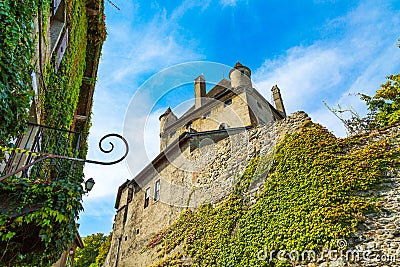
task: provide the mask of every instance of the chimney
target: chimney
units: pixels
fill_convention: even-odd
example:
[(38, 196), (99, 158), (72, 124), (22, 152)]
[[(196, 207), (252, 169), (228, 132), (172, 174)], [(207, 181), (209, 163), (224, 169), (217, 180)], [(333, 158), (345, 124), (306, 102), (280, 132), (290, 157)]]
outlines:
[(286, 117), (286, 113), (283, 102), (280, 91), (279, 87), (276, 85), (274, 85), (271, 90), (272, 91), (275, 107), (284, 117)]
[(204, 76), (203, 74), (199, 76), (194, 80), (195, 104), (195, 109), (199, 108), (202, 106), (204, 99), (204, 98), (206, 95), (206, 85)]

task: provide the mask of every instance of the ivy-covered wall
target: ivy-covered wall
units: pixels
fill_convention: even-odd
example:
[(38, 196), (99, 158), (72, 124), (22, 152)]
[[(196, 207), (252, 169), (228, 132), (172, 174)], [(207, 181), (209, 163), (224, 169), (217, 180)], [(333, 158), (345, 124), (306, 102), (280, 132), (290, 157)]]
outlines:
[(86, 3), (83, 1), (68, 1), (66, 10), (69, 39), (67, 49), (64, 55), (59, 68), (57, 72), (55, 71), (54, 62), (50, 61), (45, 65), (44, 78), (47, 85), (40, 96), (43, 124), (59, 128), (65, 128), (69, 129), (72, 124), (82, 82), (83, 75), (86, 65), (85, 59), (86, 55), (88, 23), (86, 13)]
[[(380, 207), (376, 205), (376, 198), (373, 190), (381, 187), (388, 175), (399, 168), (400, 149), (398, 144), (400, 131), (396, 125), (389, 136), (379, 136), (379, 132), (370, 136), (366, 134), (343, 139), (337, 138), (324, 128), (310, 121), (305, 124), (300, 132), (288, 135), (277, 146), (272, 167), (266, 174), (262, 168), (269, 161), (268, 157), (256, 157), (251, 161), (232, 194), (224, 201), (216, 206), (205, 204), (196, 211), (188, 210), (184, 211), (178, 220), (168, 228), (158, 233), (147, 243), (147, 247), (143, 252), (156, 249), (159, 259), (153, 266), (182, 266), (186, 264), (197, 266), (292, 266), (299, 263), (278, 260), (275, 254), (270, 262), (270, 251), (298, 251), (313, 250), (319, 252), (326, 248), (338, 249), (338, 240), (349, 240), (357, 230), (357, 226), (364, 220), (366, 215), (378, 212)], [(265, 177), (265, 183), (253, 203), (249, 202), (248, 189), (250, 182)]]
[(37, 0), (27, 0), (22, 4), (18, 1), (0, 1), (0, 8), (0, 89), (0, 144), (22, 132), (26, 127), (25, 123), (28, 117), (28, 111), (30, 107), (30, 101), (33, 97), (34, 93), (29, 72), (32, 67), (31, 62), (33, 54), (33, 45), (32, 30), (34, 18), (37, 12)]
[[(83, 101), (89, 108), (86, 112), (87, 118), (80, 123), (79, 131), (84, 131), (79, 157), (85, 158), (87, 150), (86, 139), (90, 126), (90, 110), (92, 102), (92, 93), (88, 98), (85, 90), (94, 90), (94, 82), (82, 89), (86, 79), (95, 81), (101, 50), (106, 34), (103, 0), (65, 0), (65, 26), (68, 30), (68, 45), (59, 67), (55, 70), (55, 55), (49, 57), (51, 14), (51, 0), (30, 0), (26, 1), (4, 1), (0, 3), (0, 64), (1, 68), (0, 89), (0, 146), (5, 146), (9, 140), (25, 131), (32, 103), (40, 109), (39, 123), (66, 130), (74, 129), (76, 122), (76, 111), (79, 103)], [(13, 176), (0, 182), (0, 196), (2, 205), (0, 207), (0, 265), (20, 266), (48, 266), (55, 262), (62, 252), (75, 238), (76, 224), (75, 220), (82, 209), (81, 201), (83, 193), (82, 164), (76, 164), (57, 180), (39, 178), (35, 180)], [(32, 88), (32, 78), (30, 74), (33, 69), (36, 73), (38, 90), (36, 97)], [(76, 143), (61, 135), (61, 140), (68, 146)], [(48, 167), (55, 163), (49, 161)], [(71, 177), (68, 173), (75, 173)], [(53, 144), (47, 144), (50, 148)], [(55, 140), (49, 142), (60, 142)]]

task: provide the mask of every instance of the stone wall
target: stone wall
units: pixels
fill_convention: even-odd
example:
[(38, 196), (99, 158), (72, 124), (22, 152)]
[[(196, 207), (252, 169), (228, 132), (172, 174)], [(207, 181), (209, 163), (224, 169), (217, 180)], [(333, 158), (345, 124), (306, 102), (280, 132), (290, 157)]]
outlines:
[[(336, 267), (343, 266), (354, 267), (377, 266), (385, 267), (392, 266), (400, 266), (400, 176), (398, 170), (391, 170), (386, 173), (382, 184), (377, 188), (369, 192), (359, 192), (360, 195), (371, 196), (375, 197), (376, 199), (379, 212), (365, 215), (362, 220), (353, 236), (347, 240), (338, 240), (339, 251), (326, 251), (316, 257), (320, 259), (309, 263), (294, 265), (298, 267)], [(400, 125), (396, 125), (364, 135), (363, 143), (355, 146), (350, 146), (348, 152), (355, 148), (359, 149), (375, 141), (389, 139), (392, 145), (391, 149), (400, 148)]]
[[(350, 239), (345, 241), (346, 246), (342, 249), (346, 252), (353, 251), (358, 255), (357, 259), (346, 257), (326, 263), (321, 263), (315, 266), (325, 267), (326, 266), (400, 266), (400, 178), (398, 170), (396, 171), (388, 171), (385, 176), (383, 183), (380, 187), (370, 192), (360, 192), (360, 194), (368, 193), (376, 197), (380, 212), (367, 215), (363, 218), (363, 222), (358, 226), (358, 230)], [(367, 145), (369, 142), (387, 139), (391, 140), (393, 149), (400, 147), (400, 126), (398, 125), (377, 131), (365, 136), (363, 145)]]

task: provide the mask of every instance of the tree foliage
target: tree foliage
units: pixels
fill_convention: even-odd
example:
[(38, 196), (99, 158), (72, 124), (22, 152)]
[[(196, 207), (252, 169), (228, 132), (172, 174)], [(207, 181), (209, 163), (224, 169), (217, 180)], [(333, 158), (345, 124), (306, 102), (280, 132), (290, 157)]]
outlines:
[[(351, 108), (349, 109), (344, 109), (338, 104), (338, 109), (329, 107), (324, 101), (325, 106), (339, 118), (343, 122), (348, 134), (350, 135), (368, 132), (384, 127), (396, 124), (400, 122), (400, 74), (388, 75), (386, 83), (382, 84), (374, 96), (369, 96), (365, 94), (359, 94), (360, 98), (366, 103), (368, 110), (368, 114), (364, 117), (359, 115), (356, 111)], [(345, 113), (350, 114), (350, 118), (344, 119), (342, 115)]]
[(391, 75), (387, 77), (388, 81), (380, 86), (382, 87), (377, 91), (375, 96), (371, 97), (366, 95), (362, 95), (362, 99), (366, 101), (369, 110), (374, 119), (375, 126), (389, 126), (394, 124), (400, 122), (400, 74), (395, 75)]
[(82, 240), (84, 245), (83, 249), (78, 248), (74, 259), (75, 263), (74, 266), (79, 267), (87, 267), (92, 265), (94, 266), (98, 266), (96, 263), (96, 259), (99, 254), (100, 249), (102, 246), (107, 240), (107, 236), (106, 236), (102, 233), (97, 233), (83, 238)]
[(103, 243), (102, 244), (100, 248), (99, 247), (99, 252), (97, 257), (96, 258), (96, 264), (97, 266), (101, 266), (103, 265), (105, 261), (109, 250), (111, 245), (112, 235), (112, 233), (110, 233), (107, 237), (105, 242)]

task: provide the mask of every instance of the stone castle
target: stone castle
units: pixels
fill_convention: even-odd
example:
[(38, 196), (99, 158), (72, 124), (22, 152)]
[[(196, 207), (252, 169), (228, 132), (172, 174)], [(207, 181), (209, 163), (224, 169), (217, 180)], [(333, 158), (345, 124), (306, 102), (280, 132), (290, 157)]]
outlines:
[(206, 93), (206, 79), (202, 74), (194, 80), (194, 105), (179, 118), (169, 108), (160, 117), (160, 154), (131, 180), (128, 180), (119, 187), (115, 204), (116, 213), (113, 229), (111, 247), (104, 266), (148, 266), (156, 261), (156, 251), (141, 252), (152, 237), (175, 221), (183, 210), (189, 207), (195, 209), (201, 202), (217, 203), (231, 192), (236, 179), (244, 170), (249, 160), (257, 154), (264, 153), (273, 145), (281, 130), (276, 131), (276, 125), (284, 125), (289, 130), (298, 129), (303, 121), (309, 118), (304, 112), (293, 118), (286, 119), (286, 113), (280, 91), (276, 85), (272, 87), (274, 106), (252, 87), (251, 70), (238, 62), (229, 73), (230, 80), (223, 79)]
[[(274, 107), (252, 87), (250, 69), (237, 63), (230, 73), (229, 80), (223, 79), (207, 93), (205, 79), (202, 75), (196, 78), (194, 82), (195, 104), (179, 118), (169, 108), (160, 117), (160, 153), (138, 174), (132, 180), (128, 180), (119, 187), (115, 204), (116, 212), (113, 228), (111, 246), (104, 265), (108, 267), (123, 266), (151, 266), (160, 260), (158, 248), (149, 244), (159, 234), (178, 219), (182, 211), (188, 208), (195, 210), (202, 203), (217, 205), (231, 193), (237, 180), (243, 173), (250, 160), (256, 156), (272, 153), (274, 147), (284, 136), (301, 130), (303, 125), (309, 123), (310, 119), (305, 112), (300, 111), (287, 116), (278, 86), (272, 86)], [(350, 248), (365, 253), (377, 251), (386, 255), (399, 255), (400, 251), (400, 204), (399, 175), (389, 175), (385, 180), (385, 186), (374, 190), (373, 194), (380, 197), (378, 203), (385, 211), (366, 216), (348, 242)], [(375, 141), (388, 139), (397, 140), (400, 135), (399, 124), (365, 135), (363, 144), (355, 144), (354, 148), (362, 148)], [(331, 262), (310, 263), (306, 266), (324, 267), (328, 266), (387, 266), (376, 260), (345, 263), (338, 259)], [(264, 181), (254, 180), (245, 196), (250, 205), (255, 202), (264, 185)], [(169, 257), (181, 251), (183, 247), (179, 246), (165, 256)], [(183, 258), (183, 266), (191, 266), (191, 260)]]

